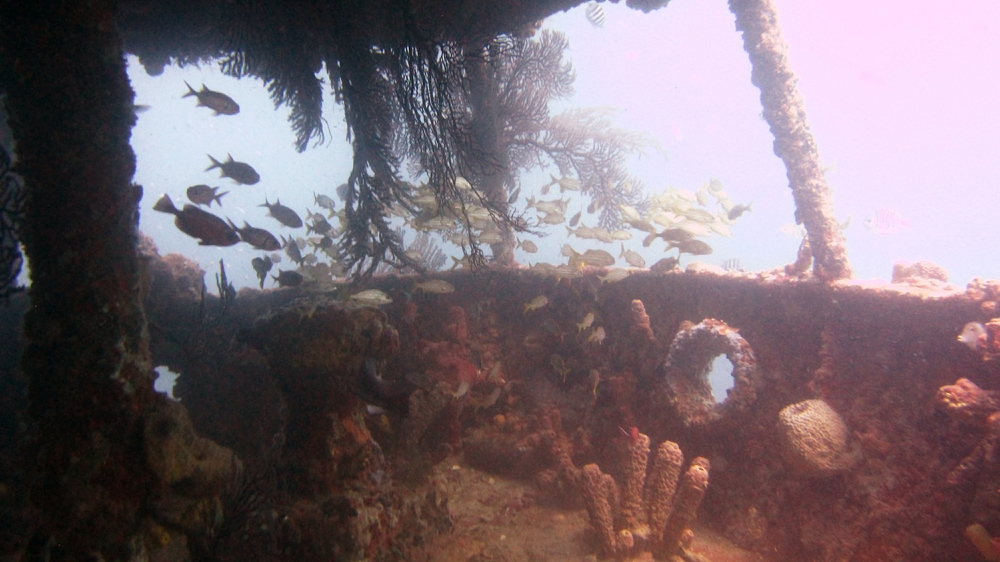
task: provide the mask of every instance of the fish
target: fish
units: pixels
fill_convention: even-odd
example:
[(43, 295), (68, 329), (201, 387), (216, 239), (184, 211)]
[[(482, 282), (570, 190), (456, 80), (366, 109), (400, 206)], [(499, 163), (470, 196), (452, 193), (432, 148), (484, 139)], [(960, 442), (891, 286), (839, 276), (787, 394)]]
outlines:
[(597, 277), (601, 283), (612, 283), (617, 282), (629, 276), (630, 272), (628, 270), (620, 268), (615, 268), (609, 271), (605, 276), (598, 275)]
[(721, 267), (727, 271), (735, 272), (739, 272), (744, 271), (740, 261), (738, 258), (730, 258), (722, 262)]
[(606, 337), (606, 333), (603, 327), (596, 327), (591, 333), (587, 341), (590, 342), (595, 342), (600, 345)]
[(658, 272), (656, 273), (671, 271), (677, 267), (679, 260), (677, 257), (668, 257), (659, 260), (650, 267), (650, 272)]
[(527, 201), (527, 208), (535, 208), (539, 213), (560, 214), (564, 214), (567, 206), (567, 201), (561, 199), (545, 200), (536, 201), (533, 197), (529, 197)]
[(272, 276), (272, 277), (279, 287), (293, 287), (301, 285), (304, 280), (303, 276), (298, 272), (294, 271), (279, 270), (278, 276)]
[(568, 232), (567, 236), (572, 235), (582, 239), (588, 239), (593, 238), (594, 229), (591, 228), (584, 225), (581, 225), (574, 230), (568, 226), (566, 227)]
[(564, 340), (564, 333), (561, 329), (556, 321), (551, 318), (548, 318), (542, 322), (541, 327), (543, 330), (551, 334), (558, 339), (561, 344)]
[(592, 386), (592, 394), (596, 396), (596, 392), (600, 381), (600, 377), (598, 369), (591, 369), (588, 377), (590, 382)]
[(529, 311), (538, 309), (545, 306), (549, 303), (549, 299), (544, 295), (539, 295), (528, 302), (524, 304), (524, 309), (523, 314), (527, 314)]
[(520, 195), (520, 187), (517, 187), (510, 195), (507, 200), (508, 204), (508, 205), (512, 205), (516, 202)]
[(879, 208), (875, 210), (869, 218), (864, 221), (864, 226), (878, 235), (897, 234), (901, 229), (909, 227), (908, 221), (896, 212), (888, 209)]
[(556, 354), (552, 354), (550, 357), (550, 363), (553, 368), (555, 372), (561, 376), (563, 382), (565, 382), (567, 374), (571, 371), (566, 365), (564, 359), (560, 355)]
[(303, 222), (297, 213), (292, 209), (280, 204), (280, 199), (277, 200), (275, 204), (270, 204), (267, 198), (265, 198), (265, 204), (259, 205), (261, 207), (265, 207), (269, 209), (269, 216), (276, 219), (285, 226), (296, 228), (303, 226)]
[(588, 3), (585, 9), (585, 17), (594, 27), (601, 28), (604, 26), (606, 17), (603, 8), (596, 2), (588, 2)]
[(615, 230), (610, 233), (611, 238), (614, 240), (619, 240), (619, 241), (632, 239), (632, 234), (625, 230)]
[(735, 220), (741, 216), (748, 211), (752, 211), (752, 202), (746, 205), (742, 204), (736, 205), (729, 210), (727, 216), (731, 220)]
[(852, 217), (850, 214), (839, 226), (841, 231), (845, 231), (846, 229), (850, 227), (851, 223)]
[(484, 244), (494, 244), (502, 242), (503, 239), (501, 233), (494, 231), (486, 231), (488, 232), (483, 232), (477, 236), (477, 242)]
[(523, 241), (518, 241), (517, 247), (528, 253), (536, 253), (538, 250), (537, 245), (533, 242), (529, 240)]
[(239, 113), (240, 109), (239, 105), (230, 97), (220, 92), (210, 90), (203, 84), (201, 91), (196, 91), (185, 81), (189, 91), (181, 97), (184, 98), (192, 96), (197, 97), (198, 101), (197, 106), (207, 107), (215, 111), (215, 115), (235, 115)]
[(560, 188), (560, 194), (568, 190), (573, 191), (580, 191), (581, 187), (581, 183), (579, 180), (565, 176), (557, 179), (554, 175), (550, 174), (551, 182), (549, 185), (554, 185), (558, 184)]
[(635, 229), (649, 233), (656, 233), (656, 227), (646, 220), (637, 219), (634, 219), (626, 221), (628, 225)]
[(620, 211), (621, 210), (623, 221), (627, 223), (633, 221), (642, 221), (641, 216), (637, 210), (633, 207), (622, 203), (619, 207)]
[(957, 338), (957, 341), (967, 346), (975, 352), (980, 346), (980, 339), (985, 336), (986, 332), (985, 327), (980, 322), (969, 322), (964, 326), (962, 331)]
[(378, 374), (376, 361), (373, 357), (365, 360), (364, 367), (357, 376), (357, 394), (366, 401), (371, 402), (384, 409), (390, 409), (405, 408), (404, 404), (411, 393), (417, 389), (418, 385), (411, 381), (409, 375), (402, 380), (392, 380), (384, 379)]
[(632, 250), (626, 250), (623, 243), (621, 245), (621, 252), (619, 257), (623, 257), (629, 265), (639, 268), (645, 267), (645, 260), (639, 253)]
[(204, 184), (200, 184), (188, 187), (186, 192), (188, 199), (193, 203), (210, 207), (213, 201), (217, 202), (221, 207), (221, 198), (229, 192), (217, 193), (220, 187), (210, 187)]
[(702, 206), (708, 206), (709, 204), (708, 193), (705, 189), (705, 185), (695, 193), (698, 204)]
[(538, 224), (546, 224), (555, 225), (563, 223), (566, 220), (564, 215), (560, 213), (548, 213), (539, 219)]
[(560, 280), (564, 278), (569, 279), (579, 278), (583, 276), (582, 272), (576, 265), (568, 264), (557, 266), (552, 270), (552, 274)]
[(303, 261), (299, 245), (290, 235), (286, 241), (282, 236), (283, 247), (286, 253), (293, 262), (300, 265)]
[(313, 217), (313, 223), (307, 226), (307, 234), (311, 233), (315, 233), (323, 236), (327, 234), (333, 227), (326, 219), (321, 216), (317, 217), (315, 214)]
[(580, 260), (589, 265), (596, 267), (607, 267), (613, 265), (616, 261), (612, 254), (604, 250), (596, 249), (589, 249), (579, 256)]
[(570, 219), (569, 224), (570, 227), (576, 227), (582, 215), (582, 211), (579, 211)]
[(213, 163), (204, 171), (208, 171), (217, 168), (221, 170), (221, 177), (228, 177), (240, 184), (247, 185), (254, 185), (260, 181), (260, 176), (253, 167), (246, 163), (235, 161), (230, 154), (227, 154), (228, 160), (225, 162), (220, 162), (210, 155), (207, 155)]
[(537, 275), (544, 276), (552, 275), (554, 273), (555, 267), (550, 264), (542, 262), (540, 262), (529, 266), (529, 272)]
[(694, 255), (707, 255), (712, 253), (713, 249), (706, 243), (700, 240), (694, 239), (675, 242), (668, 243), (667, 250), (678, 248), (679, 252)]
[(330, 197), (326, 195), (322, 194), (316, 194), (314, 191), (314, 200), (315, 204), (321, 208), (326, 209), (329, 213), (327, 218), (332, 218), (335, 213), (335, 201)]
[(455, 225), (453, 220), (443, 216), (438, 216), (430, 219), (417, 226), (418, 230), (451, 230)]
[(577, 328), (578, 326), (578, 331), (582, 331), (590, 327), (594, 321), (595, 316), (592, 312), (588, 312), (580, 322), (576, 323)]
[(683, 228), (673, 227), (662, 231), (658, 233), (650, 233), (643, 242), (643, 246), (647, 247), (657, 238), (661, 238), (668, 242), (680, 242), (692, 239), (695, 236), (688, 230)]
[(348, 299), (362, 306), (368, 306), (375, 307), (391, 303), (394, 301), (384, 292), (377, 289), (370, 289), (361, 291), (350, 296)]
[(239, 242), (240, 238), (236, 231), (220, 218), (193, 205), (186, 204), (183, 209), (178, 210), (168, 195), (164, 195), (153, 207), (154, 210), (175, 215), (174, 225), (183, 233), (200, 240), (199, 245), (224, 246), (230, 246)]
[(691, 209), (687, 209), (681, 212), (681, 214), (690, 220), (701, 223), (706, 224), (712, 223), (716, 220), (715, 216), (707, 211), (700, 209), (693, 208)]
[(229, 224), (235, 231), (239, 233), (241, 239), (257, 249), (267, 251), (274, 251), (280, 249), (281, 245), (276, 237), (268, 231), (264, 229), (252, 227), (244, 220), (244, 228), (238, 228), (230, 219)]
[(348, 183), (342, 183), (335, 188), (335, 191), (338, 197), (342, 200), (347, 200), (349, 192), (349, 187)]
[(265, 256), (263, 257), (256, 257), (251, 260), (251, 264), (260, 282), (260, 288), (262, 289), (268, 273), (273, 268), (273, 263), (269, 257)]
[(419, 290), (428, 293), (440, 294), (453, 293), (455, 290), (454, 286), (446, 281), (438, 279), (434, 279), (423, 282), (416, 283), (413, 290)]

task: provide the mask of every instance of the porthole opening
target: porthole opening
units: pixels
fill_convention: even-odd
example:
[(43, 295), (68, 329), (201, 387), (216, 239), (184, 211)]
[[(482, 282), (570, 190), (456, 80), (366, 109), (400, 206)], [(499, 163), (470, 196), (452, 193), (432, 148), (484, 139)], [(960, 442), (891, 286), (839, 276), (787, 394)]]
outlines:
[(709, 374), (709, 383), (711, 387), (713, 397), (717, 403), (721, 403), (725, 401), (728, 396), (729, 390), (733, 388), (735, 381), (733, 374), (733, 365), (726, 355), (718, 355), (713, 360)]

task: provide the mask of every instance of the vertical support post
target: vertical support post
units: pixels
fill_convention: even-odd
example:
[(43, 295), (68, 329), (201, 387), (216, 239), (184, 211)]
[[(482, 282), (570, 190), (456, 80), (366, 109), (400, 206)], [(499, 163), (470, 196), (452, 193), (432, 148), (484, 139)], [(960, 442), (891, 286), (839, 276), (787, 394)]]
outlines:
[(736, 28), (743, 33), (744, 47), (750, 58), (752, 66), (752, 83), (760, 89), (764, 116), (774, 137), (774, 152), (785, 164), (796, 207), (796, 220), (805, 226), (814, 261), (814, 274), (823, 281), (832, 281), (849, 278), (852, 274), (846, 253), (845, 241), (835, 218), (828, 185), (820, 165), (818, 149), (807, 122), (804, 105), (796, 86), (796, 79), (789, 65), (786, 48), (777, 23), (777, 11), (773, 0), (729, 0), (729, 7), (736, 17)]
[(139, 187), (131, 184), (136, 159), (128, 142), (135, 119), (121, 39), (116, 28), (114, 0), (4, 0), (0, 5), (0, 86), (6, 93), (11, 128), (17, 141), (17, 170), (25, 180), (27, 198), (23, 240), (31, 271), (31, 308), (25, 318), (26, 347), (21, 365), (29, 380), (29, 413), (36, 425), (37, 473), (31, 499), (42, 512), (35, 545), (50, 539), (53, 559), (129, 559), (134, 552), (139, 512), (152, 481), (144, 460), (141, 415), (154, 398), (148, 342), (142, 302), (137, 236)]

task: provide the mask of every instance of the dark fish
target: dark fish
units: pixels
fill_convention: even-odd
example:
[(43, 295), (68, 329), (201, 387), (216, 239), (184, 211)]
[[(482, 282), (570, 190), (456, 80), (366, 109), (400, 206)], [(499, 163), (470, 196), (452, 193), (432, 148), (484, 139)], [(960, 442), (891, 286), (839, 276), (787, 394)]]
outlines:
[(337, 194), (340, 199), (346, 201), (348, 195), (349, 187), (347, 183), (343, 183), (338, 186), (335, 190)]
[(175, 215), (175, 226), (187, 235), (200, 240), (200, 245), (229, 246), (236, 244), (240, 241), (238, 234), (224, 221), (218, 217), (189, 204), (185, 205), (182, 210), (178, 210), (168, 195), (164, 195), (154, 206), (154, 210)]
[(201, 92), (195, 91), (185, 80), (185, 84), (189, 87), (189, 92), (182, 97), (196, 96), (198, 100), (198, 106), (203, 106), (214, 110), (216, 115), (222, 114), (227, 115), (235, 115), (239, 113), (240, 109), (238, 104), (231, 98), (223, 93), (210, 90), (203, 84)]
[(269, 208), (269, 215), (277, 220), (284, 225), (293, 228), (298, 228), (303, 226), (303, 222), (294, 210), (280, 204), (280, 199), (277, 200), (275, 204), (270, 204), (266, 198), (264, 204), (258, 206)]
[(668, 243), (667, 251), (673, 248), (678, 248), (679, 252), (694, 255), (707, 255), (712, 253), (713, 249), (706, 243), (700, 240), (694, 239), (686, 240)]
[(213, 164), (204, 170), (207, 171), (217, 168), (221, 169), (221, 177), (228, 177), (240, 184), (251, 185), (258, 183), (261, 180), (259, 174), (248, 164), (242, 162), (234, 161), (231, 155), (227, 154), (228, 158), (227, 162), (222, 163), (208, 155)]
[(570, 219), (569, 224), (570, 227), (576, 227), (579, 222), (580, 219), (582, 214), (582, 211), (581, 211), (577, 213)]
[(730, 209), (727, 216), (730, 220), (734, 220), (738, 218), (748, 211), (752, 211), (752, 202), (746, 205), (740, 204), (735, 206)]
[(293, 287), (301, 285), (304, 279), (302, 275), (295, 271), (291, 271), (279, 270), (278, 276), (271, 276), (278, 283), (279, 287)]
[(325, 249), (333, 247), (334, 243), (332, 238), (328, 236), (323, 236), (318, 242), (314, 242), (313, 246), (321, 250), (325, 250)]
[(321, 236), (325, 235), (332, 229), (332, 225), (325, 219), (321, 217), (314, 217), (313, 223), (307, 227), (307, 233), (315, 233)]
[(186, 194), (190, 201), (198, 205), (204, 205), (210, 207), (213, 201), (217, 202), (221, 207), (221, 198), (229, 192), (217, 193), (220, 187), (210, 187), (203, 184), (188, 187)]
[(414, 381), (426, 381), (426, 377), (415, 373), (408, 374), (402, 381), (393, 381), (384, 379), (378, 375), (375, 358), (368, 358), (365, 363), (364, 368), (358, 379), (358, 393), (360, 397), (367, 401), (380, 406), (392, 409), (406, 409), (407, 399), (411, 393), (419, 387)]
[(512, 205), (516, 202), (519, 197), (520, 193), (520, 187), (517, 187), (510, 195), (508, 199), (508, 205)]
[(657, 236), (668, 242), (681, 242), (692, 239), (695, 236), (691, 232), (682, 228), (675, 227), (664, 230), (658, 233), (650, 233), (643, 242), (643, 247), (648, 247)]
[(299, 246), (293, 237), (290, 236), (286, 241), (282, 236), (283, 247), (291, 260), (300, 266), (303, 260)]
[(588, 3), (585, 9), (585, 14), (586, 18), (594, 27), (601, 28), (605, 25), (605, 14), (603, 8), (596, 2), (588, 2)]
[(272, 268), (273, 264), (272, 260), (268, 256), (256, 257), (251, 262), (253, 268), (260, 282), (260, 288), (262, 289), (268, 273)]
[(679, 260), (677, 257), (662, 258), (650, 267), (650, 272), (666, 272), (674, 269), (677, 267)]
[(267, 251), (274, 251), (280, 249), (281, 245), (277, 239), (268, 231), (264, 229), (252, 227), (245, 220), (243, 228), (239, 228), (231, 221), (229, 221), (230, 226), (239, 233), (241, 239), (257, 249)]

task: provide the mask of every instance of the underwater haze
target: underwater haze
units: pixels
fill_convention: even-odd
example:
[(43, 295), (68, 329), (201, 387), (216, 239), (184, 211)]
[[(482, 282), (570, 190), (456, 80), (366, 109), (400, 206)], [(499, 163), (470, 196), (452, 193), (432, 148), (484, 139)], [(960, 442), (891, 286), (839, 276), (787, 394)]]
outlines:
[[(1000, 238), (997, 216), (1000, 198), (1000, 77), (995, 55), (1000, 51), (1000, 5), (990, 2), (959, 2), (945, 10), (928, 2), (849, 2), (829, 3), (779, 2), (779, 21), (833, 195), (836, 216), (843, 224), (855, 278), (890, 278), (894, 260), (930, 260), (945, 268), (959, 287), (974, 277), (1000, 278), (1000, 264), (991, 243)], [(652, 195), (673, 188), (694, 192), (713, 179), (719, 180), (734, 203), (753, 205), (730, 230), (732, 237), (706, 236), (712, 255), (682, 258), (681, 267), (695, 260), (753, 271), (778, 267), (794, 261), (801, 237), (783, 164), (772, 152), (773, 138), (761, 116), (759, 90), (750, 83), (750, 64), (726, 3), (676, 0), (649, 15), (610, 3), (600, 3), (606, 17), (600, 28), (585, 17), (583, 6), (547, 19), (542, 27), (566, 32), (570, 44), (566, 54), (577, 74), (574, 97), (552, 103), (553, 114), (570, 107), (614, 107), (616, 125), (651, 136), (664, 148), (632, 159), (631, 168)], [(276, 109), (260, 80), (225, 77), (215, 65), (168, 67), (161, 76), (149, 77), (133, 57), (128, 60), (137, 105), (151, 106), (140, 114), (131, 140), (139, 161), (134, 181), (144, 187), (140, 228), (157, 243), (161, 254), (177, 252), (196, 260), (211, 276), (223, 258), (231, 281), (238, 287), (259, 285), (250, 260), (265, 254), (243, 243), (227, 247), (202, 246), (176, 229), (173, 216), (151, 209), (163, 193), (181, 208), (187, 201), (185, 189), (203, 183), (229, 193), (207, 210), (242, 226), (244, 221), (282, 237), (307, 237), (306, 228), (285, 228), (260, 205), (278, 200), (302, 216), (319, 210), (313, 194), (328, 195), (343, 207), (334, 189), (348, 178), (352, 156), (341, 109), (329, 94), (324, 100), (327, 140), (297, 154), (286, 107)], [(615, 266), (626, 267), (620, 244), (568, 238), (562, 224), (546, 227), (547, 237), (519, 236), (538, 244), (538, 253), (515, 252), (519, 263), (566, 263), (559, 250), (567, 242), (578, 252), (601, 247), (619, 258)], [(187, 94), (186, 82), (199, 91), (203, 85), (231, 96), (241, 106), (238, 115), (216, 115)], [(209, 155), (223, 162), (228, 157), (251, 164), (262, 177), (256, 185), (240, 185), (210, 169)], [(662, 240), (644, 248), (645, 233), (635, 230), (623, 247), (640, 253), (648, 266), (668, 255)], [(513, 206), (523, 210), (527, 196), (538, 198), (549, 173), (523, 176), (521, 195)], [(596, 216), (585, 213), (591, 199), (579, 195), (568, 204), (567, 218), (584, 209), (582, 224), (595, 226)], [(448, 241), (437, 240), (444, 252), (460, 257), (461, 250)], [(295, 269), (286, 256), (271, 272)]]

